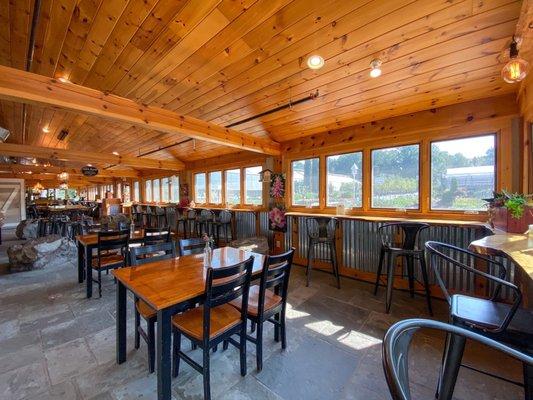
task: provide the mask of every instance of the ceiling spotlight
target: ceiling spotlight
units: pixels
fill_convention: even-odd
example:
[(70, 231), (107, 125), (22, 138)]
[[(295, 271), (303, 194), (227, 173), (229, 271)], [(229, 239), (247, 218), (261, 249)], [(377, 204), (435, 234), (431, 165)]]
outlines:
[(526, 77), (529, 65), (527, 61), (522, 58), (518, 57), (518, 44), (516, 39), (514, 35), (510, 45), (510, 52), (509, 50), (510, 59), (507, 63), (502, 70), (501, 75), (505, 82), (510, 83), (514, 83), (522, 81)]
[(44, 126), (42, 129), (43, 132), (46, 133), (50, 132), (50, 130), (49, 126)]
[(314, 54), (316, 55), (311, 55), (307, 60), (307, 64), (310, 69), (315, 69), (315, 70), (319, 69), (323, 67), (325, 63), (324, 58), (319, 55)]
[(116, 151), (113, 151), (112, 154), (117, 156), (120, 154)]
[(371, 68), (370, 75), (372, 78), (376, 78), (380, 76), (382, 73), (381, 67), (382, 63), (382, 61), (378, 59), (375, 59), (371, 61), (370, 66)]
[(68, 79), (65, 77), (60, 77), (56, 79), (62, 83), (70, 83), (69, 79)]

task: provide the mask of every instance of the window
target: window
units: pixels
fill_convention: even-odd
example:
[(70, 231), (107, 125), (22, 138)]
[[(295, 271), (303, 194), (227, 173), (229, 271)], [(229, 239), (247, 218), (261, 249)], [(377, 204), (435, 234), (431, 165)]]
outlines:
[(245, 203), (252, 205), (260, 205), (263, 203), (262, 198), (262, 193), (263, 187), (261, 182), (259, 182), (259, 174), (262, 170), (262, 167), (259, 166), (255, 167), (249, 167), (244, 169), (245, 179)]
[(221, 171), (215, 171), (209, 173), (209, 203), (214, 204), (222, 204), (222, 175)]
[(147, 180), (145, 183), (145, 201), (147, 202), (151, 202), (152, 200), (152, 182), (151, 180)]
[(195, 201), (197, 203), (203, 204), (201, 203), (206, 203), (206, 174), (204, 173), (198, 173), (194, 175), (194, 178)]
[(231, 170), (225, 170), (225, 194), (226, 202), (230, 204), (240, 204), (241, 200), (240, 185), (240, 169), (235, 169)]
[(179, 202), (179, 177), (174, 175), (174, 176), (171, 177), (171, 201), (176, 203)]
[(116, 198), (122, 198), (122, 185), (121, 183), (117, 183), (116, 186)]
[(327, 201), (327, 206), (336, 206), (340, 204), (349, 207), (362, 207), (362, 152), (351, 153), (331, 156), (326, 158), (326, 165), (327, 171), (326, 175)]
[(409, 145), (398, 147), (374, 150), (372, 152), (372, 207), (377, 208), (419, 209), (419, 145)]
[(495, 188), (495, 135), (488, 135), (476, 137), (435, 142), (431, 143), (431, 208), (438, 210), (482, 210), (485, 203), (482, 199), (491, 197)]
[(302, 206), (319, 206), (319, 158), (313, 158), (311, 159), (299, 160), (291, 162), (291, 176), (292, 182), (291, 186), (292, 190), (292, 204)]
[(151, 182), (153, 182), (152, 193), (152, 198), (154, 202), (159, 202), (160, 200), (160, 181), (159, 179), (155, 179)]
[(169, 202), (170, 181), (170, 180), (169, 176), (161, 179), (161, 190), (162, 202)]
[(133, 182), (133, 184), (134, 189), (133, 192), (133, 200), (136, 201), (140, 201), (139, 184), (139, 183), (140, 182), (137, 181)]

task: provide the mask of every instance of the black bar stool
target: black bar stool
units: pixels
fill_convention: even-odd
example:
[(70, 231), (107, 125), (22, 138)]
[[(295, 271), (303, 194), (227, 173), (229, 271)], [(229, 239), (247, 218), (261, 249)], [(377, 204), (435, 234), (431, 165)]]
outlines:
[(180, 230), (180, 226), (182, 227), (183, 233), (183, 238), (187, 238), (188, 223), (186, 213), (187, 213), (186, 209), (182, 209), (178, 208), (176, 211), (176, 232), (179, 236)]
[(186, 213), (186, 220), (187, 230), (189, 234), (189, 238), (195, 236), (196, 223), (197, 217), (198, 219), (197, 212), (195, 209), (189, 209)]
[(157, 206), (156, 205), (153, 209), (154, 214), (154, 218), (156, 226), (154, 227), (158, 228), (162, 228), (168, 226), (168, 221), (166, 213), (165, 208)]
[(384, 261), (386, 255), (387, 281), (386, 304), (386, 312), (389, 313), (391, 308), (395, 266), (394, 264), (397, 257), (405, 257), (406, 263), (410, 294), (413, 298), (415, 293), (414, 284), (415, 280), (414, 267), (415, 260), (419, 261), (423, 280), (427, 304), (430, 315), (433, 315), (432, 311), (428, 276), (425, 259), (425, 253), (424, 248), (421, 249), (417, 247), (420, 231), (430, 228), (428, 224), (415, 222), (399, 222), (382, 225), (378, 230), (381, 241), (380, 255), (374, 294), (375, 296), (378, 290)]
[[(306, 221), (308, 237), (309, 237), (308, 243), (307, 286), (309, 286), (312, 262), (315, 260), (330, 262), (332, 265), (333, 272), (337, 283), (337, 288), (340, 288), (340, 280), (336, 252), (336, 243), (335, 245), (336, 232), (338, 225), (338, 221), (336, 218), (328, 217), (308, 217)], [(321, 253), (323, 254), (326, 249), (329, 257), (328, 258), (320, 257)]]
[(202, 236), (204, 232), (210, 237), (212, 233), (212, 225), (215, 219), (215, 215), (213, 211), (206, 209), (202, 209), (199, 216), (195, 222), (195, 229), (198, 235), (198, 236)]
[(223, 230), (224, 232), (224, 240), (225, 244), (229, 243), (229, 238), (231, 235), (231, 227), (232, 213), (227, 210), (223, 210), (219, 212), (219, 213), (212, 224), (213, 228), (213, 235), (215, 236), (216, 244), (219, 248), (220, 244), (220, 231)]

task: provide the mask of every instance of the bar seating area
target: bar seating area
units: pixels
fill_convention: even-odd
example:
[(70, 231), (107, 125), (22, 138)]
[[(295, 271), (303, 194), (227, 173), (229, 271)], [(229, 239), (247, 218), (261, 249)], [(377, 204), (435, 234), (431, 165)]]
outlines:
[(533, 1), (339, 0), (20, 0), (0, 5), (2, 37), (0, 44), (0, 400), (398, 400), (533, 400), (533, 70)]

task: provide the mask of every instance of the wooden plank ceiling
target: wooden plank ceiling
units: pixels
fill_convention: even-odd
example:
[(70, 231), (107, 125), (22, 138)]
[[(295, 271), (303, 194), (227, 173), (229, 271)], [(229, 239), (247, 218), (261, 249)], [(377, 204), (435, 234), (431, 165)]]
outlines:
[[(35, 52), (30, 71), (50, 77), (64, 77), (75, 83), (188, 115), (224, 126), (307, 96), (318, 89), (318, 98), (237, 126), (233, 129), (280, 141), (285, 141), (318, 132), (470, 100), (517, 91), (517, 86), (504, 83), (499, 74), (505, 59), (502, 54), (516, 28), (522, 1), (503, 0), (172, 0), (42, 0), (41, 12), (35, 31)], [(12, 132), (9, 142), (100, 152), (113, 152), (133, 156), (183, 141), (181, 145), (151, 154), (151, 158), (191, 161), (236, 152), (232, 148), (107, 120), (41, 106), (27, 105), (25, 122), (21, 104), (3, 100), (0, 104), (0, 124)], [(0, 2), (0, 64), (25, 70), (33, 9), (33, 0)], [(323, 56), (327, 64), (316, 72), (306, 67), (306, 57), (315, 53)], [(375, 80), (369, 77), (369, 63), (374, 57), (383, 60), (383, 75)], [(70, 130), (66, 140), (59, 142), (56, 135), (63, 129)], [(44, 126), (49, 126), (49, 133), (41, 131)]]

